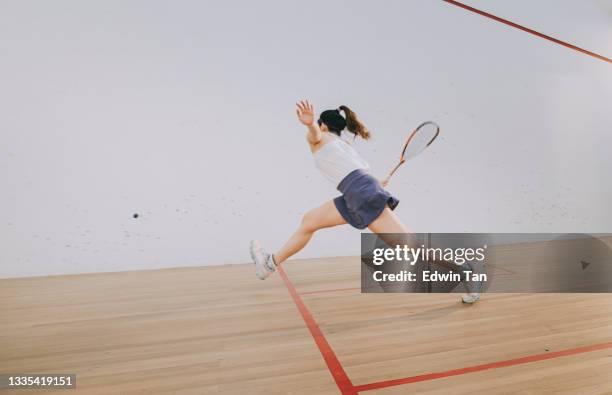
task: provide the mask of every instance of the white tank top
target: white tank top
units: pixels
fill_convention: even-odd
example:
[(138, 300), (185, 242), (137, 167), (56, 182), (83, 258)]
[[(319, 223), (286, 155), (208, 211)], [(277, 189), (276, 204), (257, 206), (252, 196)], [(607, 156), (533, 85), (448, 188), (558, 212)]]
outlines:
[(330, 141), (313, 154), (316, 166), (323, 174), (327, 178), (336, 186), (350, 173), (357, 169), (364, 169), (369, 170), (369, 164), (346, 142), (339, 138), (334, 138), (334, 140)]

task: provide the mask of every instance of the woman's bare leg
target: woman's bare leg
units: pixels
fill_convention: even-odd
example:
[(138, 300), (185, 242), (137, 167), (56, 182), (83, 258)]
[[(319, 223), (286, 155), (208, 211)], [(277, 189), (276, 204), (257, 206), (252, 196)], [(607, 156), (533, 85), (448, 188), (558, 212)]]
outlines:
[[(376, 220), (369, 225), (369, 229), (380, 236), (385, 243), (390, 246), (401, 245), (405, 244), (412, 247), (418, 247), (419, 243), (415, 236), (414, 236), (391, 209), (387, 207)], [(469, 284), (468, 293), (462, 297), (462, 302), (472, 304), (480, 299), (480, 289), (482, 284)], [(455, 264), (456, 263), (436, 259), (431, 262), (446, 268), (452, 271), (456, 271), (461, 272), (464, 268)]]
[(337, 209), (333, 201), (329, 201), (318, 207), (309, 211), (304, 215), (298, 228), (281, 249), (274, 254), (274, 260), (277, 266), (290, 257), (298, 252), (308, 243), (315, 231), (325, 228), (346, 224), (346, 222)]
[[(386, 207), (379, 217), (367, 227), (372, 231), (372, 232), (378, 234), (385, 243), (392, 247), (398, 245), (408, 245), (409, 247), (416, 248), (420, 247), (421, 243), (419, 241), (414, 235), (402, 222), (399, 218), (390, 208)], [(431, 261), (431, 262), (453, 271), (461, 271), (461, 267), (452, 262), (437, 259)]]
[(384, 233), (406, 234), (411, 233), (409, 229), (405, 226), (396, 214), (388, 207), (386, 207), (376, 220), (371, 223), (368, 227), (372, 232), (377, 234)]

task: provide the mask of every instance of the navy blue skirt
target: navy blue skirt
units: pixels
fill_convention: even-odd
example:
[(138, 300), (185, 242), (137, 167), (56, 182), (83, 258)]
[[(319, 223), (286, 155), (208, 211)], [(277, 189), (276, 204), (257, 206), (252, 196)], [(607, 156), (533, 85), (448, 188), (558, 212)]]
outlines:
[(393, 210), (399, 204), (399, 200), (394, 197), (387, 191), (383, 189), (379, 181), (366, 171), (361, 169), (357, 169), (348, 174), (340, 183), (337, 188), (343, 195), (334, 199), (334, 203), (341, 215), (349, 224), (358, 229), (364, 229), (377, 218), (387, 206)]

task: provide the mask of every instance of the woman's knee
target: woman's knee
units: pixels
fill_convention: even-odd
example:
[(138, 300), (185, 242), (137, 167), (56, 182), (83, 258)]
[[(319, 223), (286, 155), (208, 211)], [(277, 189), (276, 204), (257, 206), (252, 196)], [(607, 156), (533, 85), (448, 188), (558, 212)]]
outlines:
[(301, 220), (300, 227), (303, 231), (311, 233), (316, 231), (319, 228), (316, 214), (311, 211), (309, 211), (304, 214)]

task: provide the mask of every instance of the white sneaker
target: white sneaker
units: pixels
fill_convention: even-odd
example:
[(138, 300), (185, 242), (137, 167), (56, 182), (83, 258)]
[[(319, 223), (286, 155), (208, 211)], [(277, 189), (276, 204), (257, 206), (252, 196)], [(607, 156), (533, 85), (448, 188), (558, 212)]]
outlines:
[(468, 293), (462, 296), (462, 302), (468, 304), (472, 304), (476, 302), (480, 299), (480, 293)]
[[(472, 304), (478, 301), (481, 295), (480, 291), (482, 290), (483, 286), (483, 281), (470, 281), (468, 282), (464, 281), (465, 286), (468, 293), (462, 296), (462, 302), (468, 304)], [(477, 274), (484, 273), (484, 264), (476, 264), (471, 262), (467, 262), (468, 267), (473, 274)]]
[(276, 270), (275, 268), (276, 264), (275, 264), (273, 256), (263, 251), (260, 244), (258, 240), (252, 240), (250, 243), (250, 251), (251, 257), (255, 265), (256, 275), (260, 280), (264, 280), (272, 274)]

